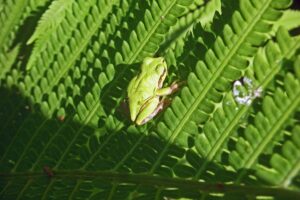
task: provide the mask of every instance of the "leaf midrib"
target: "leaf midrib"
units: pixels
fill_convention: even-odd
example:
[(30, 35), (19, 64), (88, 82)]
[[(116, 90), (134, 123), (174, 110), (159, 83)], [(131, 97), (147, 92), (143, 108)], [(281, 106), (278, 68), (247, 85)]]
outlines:
[[(212, 183), (202, 182), (181, 178), (167, 177), (155, 176), (151, 176), (143, 174), (136, 174), (120, 173), (105, 171), (106, 172), (100, 171), (95, 172), (79, 171), (74, 170), (70, 171), (57, 171), (53, 179), (66, 180), (71, 178), (75, 180), (81, 179), (90, 181), (95, 180), (101, 180), (106, 183), (108, 182), (115, 183), (117, 186), (121, 183), (126, 183), (126, 185), (138, 184), (148, 186), (152, 186), (158, 188), (177, 188), (185, 190), (194, 191), (200, 191), (204, 193), (233, 193), (237, 194), (246, 193), (254, 195), (269, 196), (279, 195), (292, 198), (298, 197), (300, 193), (299, 191), (283, 188), (262, 186), (260, 185), (250, 186), (231, 184), (223, 184), (221, 188), (219, 183)], [(31, 173), (26, 172), (24, 173), (19, 173), (9, 174), (3, 177), (12, 179), (19, 178), (22, 180), (22, 178), (32, 178), (37, 179), (45, 177), (45, 174), (40, 172)]]

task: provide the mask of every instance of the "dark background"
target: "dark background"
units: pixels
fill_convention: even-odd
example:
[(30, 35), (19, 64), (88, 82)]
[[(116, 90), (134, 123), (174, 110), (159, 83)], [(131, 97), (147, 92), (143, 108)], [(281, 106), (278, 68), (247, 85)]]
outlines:
[[(300, 0), (294, 0), (292, 5), (292, 9), (295, 9), (300, 10)], [(300, 20), (300, 19), (299, 18), (299, 20)]]

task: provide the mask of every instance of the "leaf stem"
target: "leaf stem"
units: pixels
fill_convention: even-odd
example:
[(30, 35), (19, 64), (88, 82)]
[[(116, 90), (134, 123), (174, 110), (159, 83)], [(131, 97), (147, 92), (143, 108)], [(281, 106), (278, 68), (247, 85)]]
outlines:
[[(91, 172), (87, 171), (75, 171), (55, 171), (54, 176), (50, 179), (77, 179), (90, 180), (99, 179), (104, 182), (110, 182), (126, 184), (138, 184), (152, 186), (156, 187), (171, 188), (177, 188), (191, 191), (191, 190), (208, 193), (218, 193), (237, 194), (241, 193), (246, 194), (257, 196), (257, 195), (282, 197), (292, 199), (300, 199), (300, 191), (280, 187), (262, 186), (261, 185), (255, 186), (251, 186), (231, 184), (227, 184), (219, 182), (213, 183), (209, 183), (201, 182), (194, 180), (179, 178), (169, 177), (162, 177), (150, 175), (118, 173), (114, 172), (106, 171)], [(48, 177), (44, 173), (40, 172), (21, 172), (17, 173), (6, 173), (8, 174), (1, 173), (0, 176), (1, 179), (12, 179), (14, 180), (22, 178), (29, 179), (43, 178)]]

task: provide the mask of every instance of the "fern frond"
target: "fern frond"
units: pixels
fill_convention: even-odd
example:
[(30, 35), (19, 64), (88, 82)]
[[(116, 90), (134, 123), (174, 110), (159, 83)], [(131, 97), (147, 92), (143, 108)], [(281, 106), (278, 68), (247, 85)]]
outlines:
[[(202, 4), (198, 5), (200, 3), (194, 2), (192, 6), (193, 6), (190, 10), (178, 19), (177, 23), (173, 26), (170, 29), (165, 41), (164, 42), (161, 46), (159, 52), (158, 50), (158, 55), (170, 48), (168, 47), (175, 46), (179, 43), (190, 33), (193, 34), (199, 34), (198, 30), (197, 33), (193, 33), (193, 26), (196, 26), (197, 23), (202, 23), (200, 24), (204, 27), (208, 24), (212, 22), (214, 14), (218, 11), (220, 10), (221, 5), (220, 0), (212, 0), (214, 1), (202, 2)], [(172, 50), (167, 50), (170, 51)]]
[[(37, 51), (31, 55), (34, 62), (28, 63), (27, 68), (32, 68), (29, 73), (35, 73), (27, 78), (32, 79), (31, 84), (26, 87), (33, 88), (37, 82), (42, 80), (39, 79), (45, 73), (49, 73), (54, 74), (46, 80), (48, 85), (43, 93), (49, 92), (67, 72), (71, 66), (73, 66), (78, 56), (85, 49), (89, 42), (91, 37), (95, 34), (103, 20), (109, 13), (113, 5), (118, 3), (118, 1), (108, 1), (105, 5), (101, 3), (99, 7), (93, 2), (78, 1), (72, 3), (72, 11), (66, 12), (64, 18), (54, 31), (50, 33), (50, 34), (44, 42), (39, 45)], [(91, 15), (86, 11), (91, 10)], [(77, 13), (75, 17), (73, 13)], [(102, 8), (104, 12), (101, 12)], [(52, 65), (52, 68), (48, 68)]]
[[(143, 17), (144, 22), (139, 22), (135, 30), (131, 31), (128, 40), (123, 41), (121, 49), (121, 52), (116, 52), (115, 56), (115, 63), (124, 63), (129, 66), (117, 70), (118, 66), (115, 66), (117, 71), (116, 76), (112, 82), (110, 82), (109, 86), (102, 92), (101, 99), (104, 103), (108, 103), (102, 107), (109, 108), (107, 113), (113, 113), (114, 109), (119, 106), (119, 102), (124, 98), (125, 94), (124, 85), (129, 82), (128, 75), (137, 69), (129, 69), (128, 67), (135, 62), (139, 62), (145, 56), (153, 56), (155, 52), (164, 38), (170, 26), (174, 25), (177, 20), (177, 17), (186, 9), (184, 8), (192, 2), (190, 1), (175, 1), (169, 1), (163, 2), (159, 1), (159, 3), (154, 2), (149, 9), (147, 9)], [(93, 110), (98, 110), (102, 103), (95, 99), (95, 103), (93, 105)], [(132, 71), (129, 74), (128, 71)]]
[[(55, 148), (55, 144), (60, 141), (60, 142), (67, 142), (71, 141), (70, 145), (66, 144), (63, 144), (69, 147), (64, 154), (58, 152), (56, 153), (62, 157), (57, 156), (58, 162), (57, 168), (61, 166), (66, 158), (65, 156), (68, 155), (68, 149), (72, 150), (73, 145), (79, 141), (82, 141), (82, 135), (81, 133), (85, 131), (84, 126), (79, 127), (76, 129), (71, 129), (72, 134), (63, 136), (67, 138), (62, 139), (60, 134), (69, 129), (70, 127), (71, 120), (67, 120), (65, 124), (61, 128), (55, 132), (55, 134), (49, 138), (43, 138), (47, 145), (38, 146), (34, 147), (41, 153), (38, 157), (34, 156), (37, 162), (33, 163), (29, 168), (35, 169), (39, 168), (41, 163), (45, 162), (45, 155), (52, 154), (49, 149)], [(88, 124), (89, 122), (96, 123), (99, 119), (98, 113), (101, 105), (99, 101), (100, 84), (97, 83), (93, 87), (92, 91), (95, 91), (95, 93), (88, 93), (84, 101), (79, 102), (76, 109), (78, 113), (73, 116), (69, 118), (75, 121), (83, 121), (83, 124)], [(13, 153), (16, 157), (21, 156), (19, 157), (23, 158), (17, 161), (18, 164), (13, 169), (19, 169), (23, 164), (22, 159), (27, 156), (30, 152), (31, 144), (35, 143), (35, 141), (40, 140), (41, 131), (45, 127), (49, 126), (43, 122), (38, 129), (33, 133), (33, 137), (29, 138), (30, 142), (28, 142), (24, 149), (17, 153), (13, 152), (9, 152), (14, 148), (9, 149), (7, 155), (12, 156), (11, 153)], [(149, 28), (149, 34), (144, 36), (150, 37), (150, 34), (158, 34), (154, 37), (151, 37), (152, 39), (156, 37), (161, 38), (159, 32), (163, 30), (161, 29), (171, 22), (168, 20), (170, 16), (171, 20), (174, 16), (170, 15), (166, 15), (163, 21), (158, 17), (152, 22), (153, 28)], [(181, 3), (180, 4), (175, 1), (171, 1), (166, 4), (160, 12), (166, 13), (166, 11), (171, 13), (176, 12), (178, 8), (184, 8), (181, 6), (186, 4), (186, 1), (177, 1)], [(45, 110), (44, 114), (48, 115), (48, 111), (53, 110), (50, 107), (56, 108), (52, 106), (47, 103), (42, 103), (42, 110)], [(136, 50), (139, 51), (143, 49), (147, 43), (146, 44), (144, 39), (139, 42), (140, 45), (135, 47)], [(40, 86), (43, 92), (48, 85), (46, 81)], [(104, 75), (108, 78), (111, 73), (109, 67), (107, 71)], [(128, 57), (124, 54), (125, 59), (128, 61), (134, 57)], [(34, 66), (30, 71), (37, 72)], [(154, 6), (154, 12), (157, 5), (153, 4)], [(137, 34), (141, 36), (146, 33)], [(157, 29), (157, 33), (152, 31)], [(84, 58), (81, 63), (85, 63)], [(103, 77), (100, 73), (99, 78)], [(139, 30), (140, 25), (136, 30)], [(136, 53), (135, 57), (139, 55)], [(158, 46), (157, 42), (154, 43)], [(48, 186), (51, 187), (52, 183)], [(54, 100), (53, 102), (58, 102)]]
[(282, 145), (280, 153), (274, 153), (270, 159), (270, 163), (271, 167), (267, 167), (258, 163), (257, 169), (257, 173), (256, 171), (257, 176), (264, 180), (273, 185), (279, 185), (283, 187), (288, 187), (292, 182), (293, 178), (299, 174), (300, 166), (300, 127), (299, 125), (294, 127), (294, 128), (291, 132), (291, 138)]
[[(1, 55), (0, 64), (0, 68), (4, 68), (9, 69), (11, 68), (13, 63), (8, 62), (7, 60), (10, 56), (9, 55), (12, 49), (16, 50), (15, 46), (12, 46), (17, 42), (22, 42), (17, 40), (18, 35), (21, 35), (22, 27), (23, 26), (27, 25), (25, 20), (27, 18), (33, 13), (38, 11), (41, 7), (47, 4), (50, 0), (34, 0), (28, 1), (30, 0), (18, 1), (8, 0), (1, 3), (1, 10), (0, 25), (1, 29), (0, 34), (0, 57)], [(1, 79), (5, 74), (5, 69), (3, 72), (1, 69), (0, 74)]]
[(199, 22), (200, 22), (203, 27), (204, 27), (210, 24), (208, 23), (211, 23), (216, 12), (221, 12), (221, 1), (219, 0), (214, 0), (212, 1), (208, 1), (203, 10), (200, 16)]
[[(189, 86), (183, 88), (181, 92), (180, 98), (175, 98), (171, 108), (166, 111), (164, 117), (164, 122), (158, 123), (158, 134), (165, 138), (171, 138), (169, 142), (174, 142), (184, 146), (187, 145), (188, 138), (198, 134), (198, 124), (205, 122), (210, 114), (214, 109), (214, 103), (218, 103), (222, 95), (219, 91), (227, 91), (231, 86), (230, 84), (241, 76), (242, 72), (248, 65), (246, 57), (254, 54), (257, 49), (253, 46), (258, 46), (264, 42), (268, 37), (264, 34), (271, 30), (270, 21), (275, 20), (268, 18), (270, 12), (276, 12), (278, 17), (280, 16), (280, 10), (276, 10), (279, 5), (271, 1), (253, 1), (252, 4), (247, 4), (240, 8), (239, 12), (234, 13), (231, 20), (232, 28), (228, 25), (224, 26), (223, 35), (217, 38), (213, 49), (208, 50), (205, 56), (205, 61), (200, 61), (196, 64), (195, 71), (189, 75), (187, 82)], [(282, 2), (280, 9), (284, 8), (289, 5), (290, 1)], [(267, 29), (261, 29), (267, 26)]]
[[(80, 86), (72, 81), (78, 79), (78, 71), (81, 75), (81, 78), (86, 78), (82, 74), (87, 69), (87, 65), (92, 61), (90, 57), (91, 53), (95, 60), (95, 67), (103, 65), (101, 61), (95, 56), (93, 54), (91, 50), (96, 48), (99, 49), (99, 43), (105, 41), (108, 36), (103, 34), (103, 29), (98, 33), (99, 42), (96, 41), (92, 44), (88, 46), (90, 47), (85, 51), (87, 57), (83, 57), (78, 63), (79, 66), (76, 65), (74, 70), (71, 70), (70, 75), (61, 79), (59, 84), (56, 88), (60, 90), (58, 91), (55, 90), (51, 92), (49, 91), (53, 89), (49, 82), (52, 82), (54, 87), (55, 83), (53, 80), (58, 81), (59, 77), (55, 77), (58, 76), (63, 75), (61, 71), (67, 70), (65, 65), (56, 61), (50, 66), (43, 69), (42, 70), (40, 66), (36, 68), (35, 67), (30, 70), (30, 74), (26, 75), (24, 79), (24, 83), (14, 83), (20, 85), (25, 85), (25, 87), (32, 91), (31, 99), (35, 102), (40, 102), (44, 96), (43, 101), (49, 101), (44, 97), (50, 96), (49, 95), (56, 98), (58, 102), (62, 101), (62, 100), (67, 98), (67, 88), (82, 88), (83, 81)], [(48, 115), (52, 115), (57, 106), (53, 106), (50, 110), (49, 103), (51, 102), (43, 102), (42, 106), (43, 107), (42, 112)], [(128, 6), (126, 0), (120, 8), (124, 8), (118, 10), (117, 14), (120, 15), (120, 13), (125, 12)], [(110, 23), (105, 30), (113, 30), (113, 26), (117, 26), (117, 23)], [(73, 51), (77, 45), (73, 37), (72, 40), (74, 42), (69, 42), (69, 45), (71, 45)], [(74, 97), (80, 94), (80, 90), (74, 90), (72, 96)], [(66, 106), (74, 104), (73, 100), (67, 99)], [(97, 14), (95, 7), (95, 5), (92, 9), (95, 16)], [(52, 48), (50, 48), (48, 54), (53, 56)], [(74, 64), (75, 60), (71, 60), (68, 64)], [(54, 93), (59, 93), (59, 97), (55, 97)], [(115, 15), (112, 15), (112, 19), (109, 21), (113, 21)], [(40, 61), (44, 62), (43, 58), (39, 57)], [(67, 61), (64, 59), (59, 59), (63, 62)], [(70, 16), (63, 21), (69, 20)], [(70, 49), (68, 45), (64, 48)], [(67, 52), (65, 51), (59, 53), (62, 54)], [(99, 20), (104, 20), (100, 16)], [(76, 57), (68, 57), (71, 59)], [(42, 77), (46, 74), (46, 78)], [(10, 116), (14, 116), (13, 112)], [(99, 18), (98, 16), (94, 18), (97, 19)], [(97, 21), (95, 23), (98, 27)], [(110, 32), (106, 31), (108, 35)], [(63, 26), (63, 22), (60, 26)], [(18, 80), (17, 78), (12, 80)], [(20, 91), (26, 91), (25, 89)], [(6, 118), (10, 120), (10, 117)], [(104, 17), (102, 13), (101, 16)], [(105, 45), (105, 42), (102, 44)], [(53, 97), (52, 100), (53, 103)]]
[(300, 67), (299, 69), (300, 63), (300, 55), (298, 55), (295, 60), (294, 65), (294, 71), (298, 79), (299, 78), (300, 80)]
[[(93, 49), (99, 50), (99, 42), (96, 42), (88, 46), (87, 53), (87, 57), (84, 56), (79, 63), (75, 66), (74, 73), (63, 79), (57, 88), (56, 94), (60, 94), (56, 98), (60, 98), (58, 102), (64, 99), (65, 103), (64, 106), (71, 109), (62, 110), (63, 115), (59, 114), (59, 116), (67, 116), (66, 124), (64, 124), (61, 130), (56, 131), (56, 135), (53, 135), (53, 141), (55, 136), (60, 134), (64, 130), (69, 127), (68, 123), (73, 119), (76, 121), (82, 121), (87, 117), (88, 121), (86, 122), (93, 121), (89, 124), (97, 125), (98, 118), (102, 115), (99, 107), (95, 111), (95, 116), (91, 117), (87, 116), (87, 109), (85, 105), (89, 105), (88, 109), (93, 109), (89, 106), (99, 103), (100, 90), (112, 79), (114, 72), (113, 65), (108, 65), (104, 71), (100, 73), (95, 81), (98, 83), (92, 87), (88, 87), (89, 91), (87, 93), (84, 97), (83, 93), (81, 89), (86, 82), (82, 82), (79, 86), (76, 82), (78, 78), (81, 80), (87, 78), (81, 74), (87, 70), (89, 63), (94, 64), (94, 68), (90, 68), (96, 70), (100, 68), (101, 69), (104, 64), (102, 59), (92, 53), (94, 60), (89, 58)], [(121, 23), (121, 21), (117, 21), (119, 22), (107, 24), (105, 34), (101, 30), (98, 36), (100, 41), (105, 45), (107, 41), (105, 38), (109, 38), (111, 34), (118, 34), (113, 32), (108, 32), (115, 29), (114, 27)], [(132, 13), (127, 10), (130, 8), (125, 0), (121, 6), (122, 9), (117, 9), (116, 15), (112, 15), (112, 18), (117, 17), (121, 18), (120, 15), (125, 18), (132, 14)], [(33, 94), (36, 100), (43, 98), (43, 90), (48, 86), (45, 77), (41, 83), (41, 89), (39, 85), (34, 88)], [(56, 106), (49, 106), (49, 103), (44, 101), (41, 105), (41, 110), (44, 115), (48, 116), (53, 115), (53, 112), (56, 108)], [(41, 123), (32, 134), (32, 141), (39, 137), (40, 131), (48, 126), (47, 119)], [(51, 74), (57, 73), (58, 67), (54, 65), (54, 69), (49, 69), (49, 72), (54, 71)], [(30, 116), (21, 126), (26, 126), (32, 119)], [(31, 74), (38, 76), (38, 72), (33, 67), (31, 70)], [(3, 124), (4, 128), (9, 122), (11, 118), (7, 117)], [(80, 95), (84, 98), (80, 99), (79, 102), (73, 100)], [(28, 153), (26, 150), (22, 152), (22, 150), (17, 153), (24, 155)], [(54, 102), (53, 97), (55, 98), (55, 91), (53, 91), (51, 101)], [(21, 129), (16, 131), (15, 137), (18, 137)], [(14, 147), (13, 145), (12, 148), (7, 148), (7, 153), (11, 152)], [(68, 94), (68, 89), (73, 88), (72, 94)], [(30, 144), (29, 142), (25, 148), (29, 148)], [(13, 117), (15, 113), (11, 113), (11, 117)], [(26, 139), (21, 142), (27, 143)], [(78, 113), (76, 116), (75, 108)], [(23, 106), (21, 102), (20, 107)]]
[[(133, 62), (133, 59), (140, 59), (141, 51), (145, 53), (149, 53), (154, 51), (158, 48), (158, 44), (163, 38), (164, 31), (168, 29), (165, 29), (177, 21), (173, 21), (176, 16), (180, 14), (180, 12), (184, 7), (185, 5), (189, 5), (190, 1), (169, 1), (167, 2), (160, 2), (161, 9), (158, 6), (158, 4), (154, 3), (151, 6), (151, 11), (153, 19), (149, 19), (150, 13), (146, 12), (145, 16), (145, 20), (148, 20), (152, 26), (151, 28), (146, 26), (148, 31), (145, 32), (143, 23), (139, 23), (137, 27), (137, 32), (133, 31), (130, 36), (130, 38), (136, 38), (136, 34), (140, 38), (145, 38), (145, 40), (138, 40), (135, 44), (133, 43), (128, 44), (125, 40), (122, 47), (122, 55), (124, 62), (129, 63)], [(84, 120), (86, 125), (90, 121), (98, 118), (96, 111), (98, 110), (101, 105), (98, 99), (94, 99), (89, 109), (85, 109), (86, 111), (80, 116), (82, 120)], [(70, 149), (76, 140), (80, 139), (80, 134), (83, 129), (81, 128), (75, 133), (76, 137), (73, 136), (72, 143), (69, 145)], [(57, 167), (59, 167), (63, 160), (67, 158), (63, 154), (59, 161)], [(121, 70), (116, 78), (117, 80), (124, 77), (122, 77), (124, 70)], [(156, 13), (161, 13), (164, 17), (163, 21)], [(94, 155), (90, 155), (88, 159), (94, 159)], [(155, 43), (156, 47), (157, 48), (153, 48)], [(128, 41), (136, 41), (130, 39)], [(130, 52), (129, 48), (133, 48)], [(75, 115), (75, 119), (79, 116)], [(148, 43), (153, 44), (149, 46)], [(110, 83), (114, 85), (114, 82)]]
[[(48, 42), (48, 38), (52, 36), (50, 35), (54, 32), (65, 17), (66, 13), (70, 11), (72, 3), (72, 0), (57, 0), (50, 3), (52, 4), (50, 5), (48, 10), (42, 16), (36, 29), (32, 36), (31, 36), (27, 42), (27, 45), (33, 43), (35, 40), (35, 46), (32, 52), (29, 60), (27, 64), (27, 70), (29, 70), (32, 66), (38, 56), (40, 56), (40, 53), (45, 50), (46, 46), (42, 45)], [(68, 27), (63, 27), (66, 28)]]
[[(171, 11), (170, 15), (162, 20), (158, 17), (152, 19), (151, 13), (147, 12), (146, 11), (145, 20), (152, 25), (155, 29), (151, 29), (150, 34), (146, 34), (145, 30), (145, 25), (141, 23), (138, 24), (136, 31), (132, 31), (129, 41), (131, 41), (130, 46), (127, 41), (123, 42), (122, 52), (123, 54), (127, 51), (132, 53), (135, 55), (129, 59), (125, 62), (131, 62), (136, 59), (137, 56), (142, 56), (143, 53), (139, 52), (143, 49), (141, 48), (135, 48), (138, 52), (134, 53), (135, 52), (130, 50), (127, 48), (131, 48), (137, 45), (138, 43), (147, 48), (151, 48), (152, 50), (153, 44), (160, 42), (163, 38), (160, 36), (166, 28), (169, 23), (174, 23), (174, 17), (172, 11), (176, 12), (181, 11), (177, 9), (183, 9), (182, 6), (177, 5), (176, 1), (170, 2), (167, 4), (162, 3), (162, 7), (166, 10), (160, 10), (157, 3), (152, 5), (153, 13), (155, 10), (155, 14), (152, 15), (155, 16), (158, 14), (156, 13), (162, 12), (161, 15), (165, 15), (164, 11)], [(74, 61), (75, 56), (70, 60), (67, 65), (63, 63), (69, 61), (63, 57), (70, 58), (69, 50), (67, 51), (63, 51), (65, 55), (58, 55), (57, 60), (53, 65), (54, 69), (56, 68), (60, 71), (53, 72), (50, 74), (55, 74), (54, 78), (50, 78), (54, 80), (45, 80), (47, 83), (43, 85), (48, 85), (42, 93), (47, 93), (59, 80), (66, 72), (69, 68), (70, 64), (72, 64), (75, 60)], [(34, 73), (33, 77), (35, 77), (32, 81), (27, 82), (32, 84), (27, 86), (28, 88), (35, 87), (35, 82), (40, 81), (38, 77), (39, 77), (45, 73), (44, 69), (32, 70)], [(41, 61), (39, 66), (43, 65), (46, 66), (50, 64), (46, 61), (50, 59), (48, 59), (42, 55), (39, 60)], [(116, 55), (117, 60), (123, 60), (120, 53)], [(94, 18), (101, 20), (103, 18), (95, 16)], [(142, 40), (143, 37), (149, 38), (149, 40)], [(137, 36), (142, 39), (137, 42), (136, 39), (138, 39)], [(183, 6), (187, 1), (182, 1)], [(83, 39), (84, 43), (89, 40)], [(73, 50), (76, 46), (71, 45)], [(149, 42), (152, 44), (146, 45), (148, 44), (144, 42)], [(59, 45), (63, 45), (62, 40)], [(50, 55), (50, 54), (46, 52), (42, 52), (42, 54), (46, 53)], [(68, 45), (63, 48), (69, 48)], [(79, 47), (81, 48), (85, 47), (84, 45)], [(28, 79), (32, 79), (32, 77), (28, 77)], [(74, 51), (78, 53), (81, 51)], [(128, 56), (122, 55), (126, 58)], [(110, 11), (107, 8), (106, 11)], [(153, 30), (157, 30), (154, 33)], [(37, 98), (35, 101), (39, 101)], [(93, 25), (98, 24), (97, 22)], [(59, 69), (61, 67), (62, 71)], [(90, 37), (89, 35), (86, 36)], [(63, 38), (65, 37), (60, 36)]]
[(10, 71), (11, 67), (13, 64), (17, 59), (20, 48), (20, 46), (18, 45), (11, 50), (9, 52), (3, 53), (0, 52), (0, 61), (1, 61), (0, 65), (1, 71), (0, 75), (0, 85), (4, 85), (5, 84), (1, 84), (1, 82), (4, 82), (3, 78), (5, 77), (5, 73), (6, 74)]
[(8, 35), (13, 28), (15, 26), (19, 24), (15, 24), (22, 15), (22, 10), (25, 9), (27, 2), (28, 1), (24, 1), (20, 4), (19, 2), (18, 4), (12, 0), (9, 0), (1, 4), (1, 18), (0, 23), (1, 27), (0, 40), (0, 46), (1, 52), (9, 49), (9, 43), (7, 46), (5, 40), (10, 41), (11, 43), (12, 39), (10, 39)]
[[(300, 193), (298, 136), (294, 136), (299, 129), (300, 77), (299, 62), (300, 36), (291, 37), (284, 27), (274, 28), (291, 0), (223, 0), (148, 0), (144, 1), (124, 0), (78, 0), (70, 2), (69, 8), (58, 6), (67, 2), (59, 0), (47, 1), (47, 5), (37, 9), (32, 9), (37, 3), (47, 0), (29, 0), (16, 3), (20, 0), (5, 0), (5, 4), (0, 3), (0, 12), (8, 6), (28, 5), (23, 10), (30, 12), (22, 15), (27, 22), (32, 16), (37, 20), (42, 15), (38, 24), (30, 24), (29, 28), (36, 31), (29, 41), (27, 37), (14, 47), (10, 45), (18, 30), (23, 30), (23, 17), (16, 19), (4, 45), (10, 49), (0, 54), (0, 64), (0, 87), (0, 197), (7, 199), (166, 199), (174, 198), (213, 199), (226, 197), (251, 198), (262, 198), (297, 199)], [(139, 69), (139, 62), (146, 56), (165, 56), (169, 67), (166, 85), (175, 79), (187, 80), (185, 86), (175, 94), (171, 105), (153, 120), (143, 126), (131, 125), (119, 111), (120, 102), (124, 99), (128, 82)], [(232, 93), (232, 82), (246, 76), (256, 88), (261, 88), (265, 92), (250, 105), (238, 104)], [(213, 22), (203, 27), (198, 22), (212, 16), (221, 1), (222, 11), (215, 15)], [(37, 48), (22, 59), (21, 55), (25, 52), (26, 41), (33, 42), (31, 46)], [(46, 16), (57, 10), (53, 7), (59, 7), (62, 15), (51, 19)], [(0, 14), (0, 26), (2, 18), (9, 19), (7, 15)], [(23, 70), (26, 64), (32, 67), (28, 70)], [(173, 35), (179, 29), (183, 34)], [(27, 62), (31, 55), (34, 61)], [(246, 171), (252, 174), (246, 177)], [(271, 175), (279, 176), (276, 180)], [(263, 180), (271, 185), (264, 185)]]
[(50, 5), (48, 10), (43, 14), (35, 31), (32, 36), (31, 36), (27, 42), (27, 44), (29, 44), (33, 43), (36, 39), (42, 40), (46, 40), (47, 36), (46, 35), (54, 31), (64, 18), (66, 13), (70, 8), (72, 1), (68, 0), (65, 1), (58, 0), (51, 2), (51, 5)]
[(277, 29), (281, 26), (285, 27), (288, 30), (290, 30), (300, 27), (299, 17), (300, 19), (300, 11), (294, 10), (286, 10), (283, 14), (283, 15), (274, 25), (273, 30), (275, 33)]
[[(299, 105), (300, 101), (300, 85), (299, 80), (295, 79), (295, 77), (289, 73), (284, 77), (284, 91), (279, 88), (276, 89), (274, 94), (272, 97), (268, 95), (264, 99), (262, 105), (262, 112), (257, 113), (254, 118), (254, 125), (250, 124), (246, 127), (245, 132), (245, 137), (240, 137), (237, 141), (236, 148), (237, 149), (230, 153), (229, 158), (230, 163), (236, 169), (242, 168), (247, 169), (251, 168), (257, 161), (258, 156), (265, 150), (266, 146), (270, 144), (278, 132), (280, 132), (284, 127), (284, 125), (287, 120), (297, 109)], [(237, 180), (239, 182), (245, 174), (243, 170), (240, 174)]]
[[(203, 133), (196, 136), (195, 143), (196, 148), (198, 151), (207, 161), (203, 163), (197, 174), (199, 177), (206, 168), (209, 161), (214, 160), (220, 160), (221, 155), (229, 138), (236, 132), (234, 130), (242, 123), (243, 119), (249, 111), (250, 106), (240, 105), (236, 103), (232, 96), (232, 93), (227, 93), (224, 99), (221, 107), (217, 108), (210, 120), (205, 123), (203, 127)], [(271, 41), (269, 41), (263, 51), (259, 51), (254, 58), (253, 64), (254, 68), (254, 73), (260, 78), (255, 80), (255, 77), (250, 77), (257, 85), (263, 89), (267, 86), (275, 75), (280, 70), (283, 60), (291, 58), (300, 46), (296, 39), (287, 36), (285, 31), (281, 29), (276, 38), (283, 37), (286, 39), (284, 40), (298, 45), (288, 45), (289, 49), (282, 48), (277, 44)], [(281, 39), (277, 39), (278, 42), (284, 41)], [(262, 70), (265, 73), (261, 73)]]
[[(160, 3), (153, 2), (149, 11), (146, 11), (144, 18), (145, 23), (138, 23), (137, 30), (132, 32), (129, 39), (130, 43), (124, 42), (122, 46), (122, 56), (129, 59), (124, 59), (126, 63), (130, 63), (137, 62), (141, 61), (144, 57), (149, 56), (153, 56), (154, 52), (159, 49), (159, 44), (163, 41), (166, 34), (170, 27), (176, 23), (178, 17), (185, 11), (185, 7), (189, 5), (193, 1), (187, 0), (179, 0), (175, 1), (157, 1)], [(139, 44), (140, 48), (136, 48), (134, 41)], [(134, 53), (127, 54), (126, 51)], [(134, 51), (127, 51), (131, 48)], [(134, 38), (138, 39), (137, 42)], [(140, 40), (143, 38), (145, 40)]]

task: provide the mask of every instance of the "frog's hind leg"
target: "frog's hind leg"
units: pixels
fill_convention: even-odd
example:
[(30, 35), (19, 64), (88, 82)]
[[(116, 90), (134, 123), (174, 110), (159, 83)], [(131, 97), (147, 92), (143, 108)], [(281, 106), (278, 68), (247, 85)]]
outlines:
[[(143, 108), (143, 112), (148, 114), (143, 116), (148, 116), (142, 119), (141, 117), (140, 121), (138, 118), (136, 121), (137, 124), (141, 125), (146, 123), (154, 117), (160, 112), (167, 106), (169, 105), (171, 101), (168, 99), (163, 99), (159, 101), (159, 98), (157, 97), (152, 97), (157, 99), (155, 99), (155, 105), (154, 103), (150, 104), (146, 104)], [(138, 117), (139, 119), (139, 116)]]

